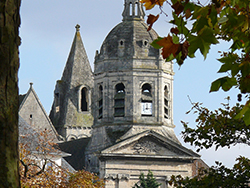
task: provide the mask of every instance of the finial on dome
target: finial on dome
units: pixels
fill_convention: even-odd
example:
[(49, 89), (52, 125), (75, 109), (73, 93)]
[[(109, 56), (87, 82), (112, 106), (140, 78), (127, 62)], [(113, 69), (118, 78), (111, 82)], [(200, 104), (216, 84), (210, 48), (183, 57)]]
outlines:
[(31, 83), (30, 81), (30, 87), (34, 86), (33, 85), (32, 81)]
[(124, 10), (122, 16), (123, 16), (123, 20), (144, 20), (145, 13), (143, 9), (142, 2), (141, 4), (140, 0), (124, 0), (125, 4), (124, 2)]
[(77, 32), (80, 31), (80, 25), (78, 23), (75, 27)]

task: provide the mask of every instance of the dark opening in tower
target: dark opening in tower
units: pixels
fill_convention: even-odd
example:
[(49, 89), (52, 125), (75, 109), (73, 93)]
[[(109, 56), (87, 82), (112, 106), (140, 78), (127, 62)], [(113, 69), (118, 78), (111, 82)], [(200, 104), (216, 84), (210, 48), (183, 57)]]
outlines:
[(120, 84), (117, 84), (115, 88), (116, 90), (116, 92), (114, 98), (114, 116), (117, 117), (124, 117), (125, 113), (125, 85), (124, 87), (123, 83), (118, 83)]
[(167, 86), (165, 86), (164, 89), (164, 117), (165, 119), (169, 119), (169, 94)]
[(99, 87), (99, 99), (98, 103), (99, 111), (98, 119), (102, 119), (103, 117), (103, 88), (101, 84)]
[(81, 89), (81, 111), (88, 111), (88, 92), (86, 87), (85, 87)]
[(152, 100), (151, 85), (147, 83), (142, 86), (141, 101), (141, 115), (144, 116), (152, 116)]

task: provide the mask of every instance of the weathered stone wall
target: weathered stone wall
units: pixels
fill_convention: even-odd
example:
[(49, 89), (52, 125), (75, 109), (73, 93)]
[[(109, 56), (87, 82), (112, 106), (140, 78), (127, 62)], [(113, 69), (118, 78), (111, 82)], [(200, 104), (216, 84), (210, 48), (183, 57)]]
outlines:
[(151, 161), (146, 159), (142, 160), (136, 160), (134, 159), (128, 160), (111, 160), (103, 162), (100, 162), (100, 169), (102, 170), (100, 174), (101, 177), (105, 178), (106, 182), (106, 188), (128, 188), (134, 186), (139, 180), (139, 175), (144, 172), (144, 176), (148, 174), (148, 170), (151, 170), (154, 176), (161, 185), (160, 188), (166, 188), (170, 185), (167, 186), (167, 182), (172, 175), (181, 175), (184, 177), (188, 176), (191, 177), (192, 175), (192, 163), (187, 161), (188, 162), (175, 161), (177, 162), (171, 161), (161, 161), (153, 160)]
[(47, 130), (50, 131), (53, 138), (56, 138), (57, 133), (54, 128), (42, 105), (35, 92), (31, 84), (31, 87), (26, 95), (26, 96), (20, 107), (19, 111), (19, 115), (29, 124), (36, 130), (41, 131)]

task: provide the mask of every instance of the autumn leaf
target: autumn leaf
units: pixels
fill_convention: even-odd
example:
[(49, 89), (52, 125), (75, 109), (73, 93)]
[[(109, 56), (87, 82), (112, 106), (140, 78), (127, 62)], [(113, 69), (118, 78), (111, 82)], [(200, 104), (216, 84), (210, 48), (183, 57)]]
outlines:
[(185, 16), (187, 20), (192, 14), (190, 9), (187, 9), (185, 12)]
[(165, 37), (158, 41), (157, 44), (163, 47), (162, 54), (162, 55), (164, 59), (168, 58), (172, 53), (174, 57), (176, 57), (180, 44), (174, 44), (171, 36), (169, 34), (168, 37)]
[(147, 31), (151, 30), (152, 27), (155, 21), (156, 22), (158, 20), (159, 16), (159, 14), (156, 16), (155, 16), (151, 14), (148, 16), (147, 23), (149, 26), (147, 30)]
[(177, 2), (171, 6), (175, 11), (175, 12), (178, 16), (184, 9), (184, 7), (179, 1)]
[(140, 2), (145, 5), (146, 10), (150, 10), (151, 9), (156, 5), (162, 6), (163, 4), (166, 0), (141, 0)]
[(179, 32), (179, 30), (176, 26), (175, 28), (171, 28), (170, 32), (171, 30), (171, 33), (173, 33), (177, 35)]

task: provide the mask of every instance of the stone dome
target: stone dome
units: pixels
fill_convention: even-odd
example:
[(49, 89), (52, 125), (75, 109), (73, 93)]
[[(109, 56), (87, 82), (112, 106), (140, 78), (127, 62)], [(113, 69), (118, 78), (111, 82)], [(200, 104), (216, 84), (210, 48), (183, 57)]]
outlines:
[(125, 0), (124, 6), (123, 17), (123, 21), (114, 27), (107, 36), (104, 41), (101, 47), (100, 52), (96, 54), (96, 63), (100, 62), (100, 61), (109, 59), (110, 60), (119, 58), (120, 59), (159, 59), (160, 55), (160, 51), (154, 48), (150, 45), (158, 36), (156, 32), (152, 29), (149, 31), (147, 31), (148, 26), (145, 23), (144, 17), (145, 15), (142, 5), (139, 0)]
[(157, 33), (153, 30), (147, 31), (148, 26), (144, 22), (143, 20), (125, 20), (113, 28), (104, 41), (100, 50), (99, 59), (103, 59), (124, 58), (138, 58), (140, 59), (152, 57), (159, 58), (159, 50), (153, 48), (150, 44), (158, 37)]

